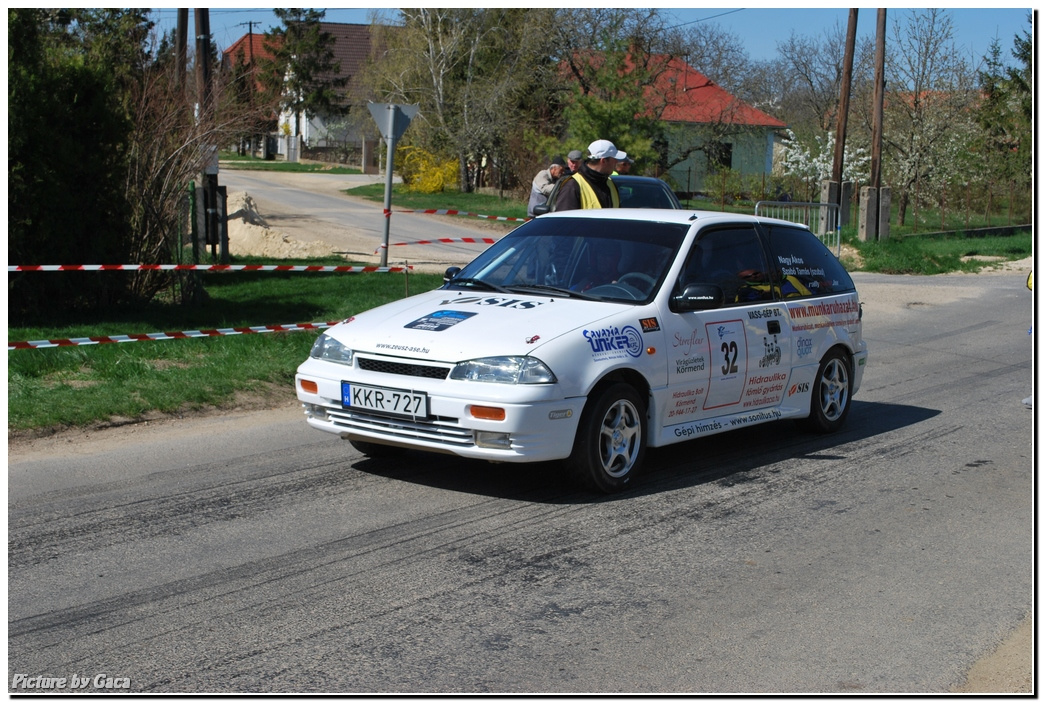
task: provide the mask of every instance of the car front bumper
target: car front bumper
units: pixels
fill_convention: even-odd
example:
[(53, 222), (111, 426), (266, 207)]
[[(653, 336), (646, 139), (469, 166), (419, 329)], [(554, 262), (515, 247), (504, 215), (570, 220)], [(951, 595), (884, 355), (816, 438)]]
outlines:
[[(345, 406), (341, 399), (341, 377), (330, 377), (328, 363), (310, 360), (302, 365), (296, 377), (296, 391), (310, 426), (346, 438), (500, 462), (532, 462), (562, 459), (570, 455), (585, 397), (561, 397), (559, 386), (509, 386), (485, 383), (415, 379), (406, 390), (426, 393), (429, 411), (427, 417), (418, 417), (382, 414)], [(503, 419), (487, 419), (474, 416), (475, 408), (494, 408), (502, 411)], [(373, 384), (372, 377), (357, 377), (353, 382)], [(308, 392), (301, 381), (310, 381), (309, 387), (317, 387), (317, 392)]]

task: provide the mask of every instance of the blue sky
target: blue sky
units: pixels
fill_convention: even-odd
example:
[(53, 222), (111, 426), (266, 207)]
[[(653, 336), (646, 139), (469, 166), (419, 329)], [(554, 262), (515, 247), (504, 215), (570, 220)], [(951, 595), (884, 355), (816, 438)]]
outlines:
[[(752, 60), (767, 60), (775, 58), (777, 44), (789, 38), (793, 32), (800, 36), (832, 30), (837, 25), (844, 34), (850, 9), (821, 6), (814, 8), (789, 9), (772, 7), (728, 8), (699, 8), (665, 7), (663, 12), (678, 25), (702, 22), (719, 26), (744, 40), (744, 47)], [(992, 40), (998, 39), (1005, 53), (1005, 62), (1011, 62), (1010, 52), (1014, 35), (1028, 32), (1030, 7), (1024, 5), (1019, 7), (981, 8), (947, 8), (954, 22), (955, 40), (967, 55), (978, 59), (988, 53)], [(226, 48), (248, 31), (248, 22), (254, 22), (254, 31), (262, 32), (279, 24), (271, 9), (225, 8), (210, 8), (211, 31), (220, 50)], [(358, 8), (354, 9), (326, 9), (325, 21), (368, 24), (372, 9)], [(858, 22), (858, 36), (874, 37), (877, 12), (875, 8), (860, 8)], [(163, 8), (155, 11), (162, 29), (172, 30), (176, 23), (176, 9)], [(907, 8), (888, 8), (887, 25), (891, 29), (893, 24), (911, 11)], [(395, 12), (391, 7), (381, 12)], [(188, 20), (194, 28), (194, 17)]]

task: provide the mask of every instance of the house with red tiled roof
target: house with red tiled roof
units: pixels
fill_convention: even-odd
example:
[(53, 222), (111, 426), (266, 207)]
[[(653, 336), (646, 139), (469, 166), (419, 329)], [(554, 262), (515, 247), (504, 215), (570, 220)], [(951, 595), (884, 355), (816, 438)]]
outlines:
[[(739, 175), (743, 178), (768, 175), (773, 171), (774, 146), (778, 133), (787, 127), (783, 122), (740, 100), (677, 57), (657, 54), (642, 57), (640, 67), (636, 66), (632, 57), (627, 57), (623, 71), (633, 71), (649, 80), (643, 91), (644, 112), (639, 115), (660, 122), (664, 128), (664, 141), (658, 145), (657, 161), (678, 193), (689, 194), (708, 191), (708, 177), (724, 171)], [(604, 57), (591, 53), (580, 61), (562, 63), (561, 68), (565, 74), (588, 67), (596, 70), (603, 65)], [(619, 148), (625, 150), (625, 143), (618, 143)]]
[[(372, 48), (370, 25), (321, 22), (320, 27), (322, 32), (330, 34), (333, 38), (333, 60), (339, 64), (339, 72), (334, 77), (347, 79), (347, 85), (341, 89), (345, 106), (345, 113), (332, 115), (310, 114), (300, 121), (299, 135), (305, 146), (317, 148), (336, 145), (353, 144), (361, 141), (363, 136), (358, 125), (346, 117), (352, 112), (368, 114), (365, 110), (355, 110), (353, 90), (356, 86), (354, 79), (362, 70), (371, 56)], [(235, 66), (240, 59), (252, 64), (254, 60), (273, 59), (272, 55), (265, 43), (265, 34), (246, 34), (223, 52), (223, 60), (227, 65)], [(278, 119), (279, 133), (284, 143), (286, 136), (297, 136), (295, 121), (292, 115), (283, 112)], [(284, 154), (285, 149), (283, 144), (278, 150)]]
[(661, 155), (677, 190), (688, 193), (706, 191), (706, 178), (726, 168), (745, 177), (768, 175), (773, 171), (774, 147), (777, 135), (786, 128), (785, 123), (740, 100), (678, 58), (672, 58), (659, 74), (652, 88), (648, 88), (648, 102), (660, 106), (660, 119), (665, 125), (668, 153)]
[(275, 57), (265, 44), (265, 35), (261, 33), (255, 33), (251, 32), (243, 36), (224, 51), (222, 57), (223, 65), (232, 66), (238, 65), (241, 62), (251, 66), (261, 60), (271, 60)]

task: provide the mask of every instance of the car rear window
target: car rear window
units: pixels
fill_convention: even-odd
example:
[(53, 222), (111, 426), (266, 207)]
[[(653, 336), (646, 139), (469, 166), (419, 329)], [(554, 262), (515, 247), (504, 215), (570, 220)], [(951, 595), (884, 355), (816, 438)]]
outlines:
[(813, 295), (826, 295), (854, 291), (855, 287), (851, 278), (832, 252), (809, 231), (802, 229), (780, 225), (766, 226), (766, 239), (776, 266), (784, 277), (791, 276), (797, 280)]

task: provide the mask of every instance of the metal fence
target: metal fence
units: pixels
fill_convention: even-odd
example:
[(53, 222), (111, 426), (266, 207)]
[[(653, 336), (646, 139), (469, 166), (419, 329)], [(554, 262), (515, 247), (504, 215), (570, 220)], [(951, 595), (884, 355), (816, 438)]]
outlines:
[(841, 226), (839, 205), (830, 203), (767, 201), (758, 201), (755, 205), (755, 215), (779, 219), (807, 225), (816, 236), (839, 258), (841, 239)]

